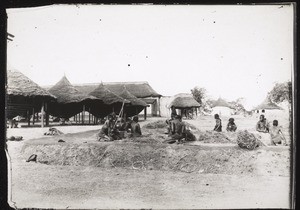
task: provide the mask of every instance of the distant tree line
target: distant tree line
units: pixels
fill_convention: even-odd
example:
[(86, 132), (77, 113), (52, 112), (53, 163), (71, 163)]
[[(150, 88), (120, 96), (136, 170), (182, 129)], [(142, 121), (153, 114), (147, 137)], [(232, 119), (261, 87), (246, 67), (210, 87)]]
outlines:
[(292, 82), (286, 82), (284, 83), (276, 83), (272, 90), (268, 93), (268, 97), (272, 102), (276, 103), (280, 103), (286, 101), (287, 101), (290, 103), (292, 103)]

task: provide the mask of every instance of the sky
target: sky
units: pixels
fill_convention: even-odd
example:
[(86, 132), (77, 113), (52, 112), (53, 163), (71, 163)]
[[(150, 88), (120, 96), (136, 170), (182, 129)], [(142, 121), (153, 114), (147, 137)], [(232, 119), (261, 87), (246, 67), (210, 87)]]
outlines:
[(221, 97), (231, 102), (243, 96), (245, 109), (249, 109), (261, 103), (276, 82), (291, 81), (293, 69), (293, 5), (262, 5), (258, 6), (248, 5), (213, 5), (99, 5), (55, 5), (42, 7), (14, 9), (7, 9), (8, 21), (8, 32), (14, 35), (13, 41), (8, 41), (7, 48), (7, 64), (9, 69), (19, 70), (36, 83), (42, 86), (55, 85), (65, 74), (72, 84), (108, 82), (148, 81), (155, 91), (165, 96), (170, 96), (180, 93), (188, 93), (196, 86), (206, 88), (208, 97), (215, 99)]

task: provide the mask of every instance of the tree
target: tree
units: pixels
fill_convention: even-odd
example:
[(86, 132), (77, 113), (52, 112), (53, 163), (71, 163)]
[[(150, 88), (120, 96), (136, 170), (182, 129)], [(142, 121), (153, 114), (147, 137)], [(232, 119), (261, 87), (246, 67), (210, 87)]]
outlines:
[(292, 100), (292, 83), (290, 82), (286, 82), (284, 83), (276, 83), (272, 90), (268, 93), (268, 97), (271, 101), (275, 103), (279, 103), (284, 101), (288, 101), (290, 104)]
[(230, 102), (229, 103), (235, 111), (235, 113), (239, 113), (244, 112), (246, 111), (242, 103), (244, 100), (244, 98), (239, 98), (234, 101)]
[(207, 92), (205, 88), (195, 87), (191, 90), (191, 92), (194, 98), (201, 106), (202, 108), (205, 105), (206, 93)]

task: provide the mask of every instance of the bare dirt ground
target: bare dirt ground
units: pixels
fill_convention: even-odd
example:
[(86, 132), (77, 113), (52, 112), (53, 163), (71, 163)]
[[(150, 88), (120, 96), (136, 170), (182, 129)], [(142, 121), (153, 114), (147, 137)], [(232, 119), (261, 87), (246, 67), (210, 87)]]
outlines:
[[(243, 150), (233, 143), (223, 144), (201, 142), (197, 145), (166, 145), (159, 142), (154, 143), (121, 141), (117, 142), (95, 142), (95, 136), (100, 126), (65, 126), (56, 128), (66, 133), (62, 136), (46, 137), (42, 136), (49, 128), (27, 128), (9, 129), (7, 135), (22, 135), (25, 140), (19, 142), (11, 141), (7, 142), (8, 149), (12, 171), (8, 176), (11, 181), (11, 204), (21, 208), (29, 207), (44, 208), (74, 209), (83, 208), (87, 209), (94, 208), (110, 209), (123, 208), (176, 208), (193, 209), (246, 208), (288, 208), (290, 184), (289, 162), (290, 158), (289, 147), (280, 146), (259, 148), (252, 151)], [(186, 121), (201, 131), (210, 130), (214, 127), (214, 120), (207, 116), (202, 119)], [(251, 130), (257, 120), (252, 118), (247, 121), (241, 119), (240, 128)], [(26, 162), (26, 157), (35, 152), (38, 156), (38, 162)], [(142, 127), (151, 122), (164, 119), (150, 118), (146, 121), (140, 123)], [(143, 128), (143, 132), (149, 139), (153, 130)], [(58, 139), (64, 139), (66, 143), (58, 143)], [(163, 135), (163, 127), (160, 133), (155, 137)], [(187, 163), (191, 163), (191, 167), (187, 167)]]

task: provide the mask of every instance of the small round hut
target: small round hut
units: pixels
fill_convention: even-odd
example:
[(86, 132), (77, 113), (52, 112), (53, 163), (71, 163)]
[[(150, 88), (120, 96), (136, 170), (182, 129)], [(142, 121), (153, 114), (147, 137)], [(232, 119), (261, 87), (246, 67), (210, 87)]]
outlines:
[[(81, 112), (89, 111), (90, 112), (91, 107), (98, 106), (98, 107), (102, 107), (103, 106), (103, 102), (102, 100), (92, 96), (84, 94), (79, 91), (74, 87), (72, 85), (66, 77), (67, 76), (63, 76), (63, 78), (57, 83), (52, 87), (49, 90), (50, 93), (57, 97), (57, 101), (49, 104), (49, 113), (54, 116), (62, 118), (69, 118)], [(82, 122), (84, 121), (83, 119)]]
[(193, 116), (195, 111), (197, 116), (197, 107), (198, 109), (201, 105), (195, 100), (191, 94), (188, 94), (183, 93), (175, 95), (169, 105), (169, 108), (179, 110), (179, 114), (188, 118)]
[(266, 118), (274, 119), (279, 118), (286, 115), (286, 116), (290, 115), (288, 114), (288, 110), (285, 110), (281, 107), (272, 102), (267, 98), (264, 101), (252, 110), (255, 111), (256, 115), (257, 116), (261, 114), (264, 114)]
[[(8, 70), (7, 72), (6, 103), (6, 118), (11, 119), (17, 116), (22, 116), (27, 118), (29, 126), (30, 124), (30, 115), (35, 116), (35, 113), (47, 111), (47, 104), (56, 100), (56, 97), (35, 83), (19, 71), (15, 70)], [(33, 117), (33, 122), (34, 124), (35, 117)], [(42, 122), (42, 126), (45, 124)]]
[(234, 114), (234, 109), (232, 109), (232, 106), (226, 101), (220, 97), (220, 98), (217, 99), (219, 100), (214, 101), (211, 107), (212, 107), (212, 111), (211, 113), (212, 115), (217, 114), (221, 116), (229, 116), (233, 114)]

